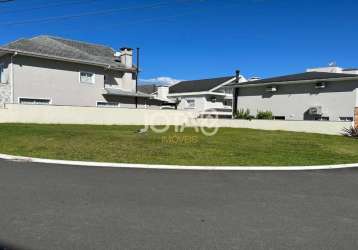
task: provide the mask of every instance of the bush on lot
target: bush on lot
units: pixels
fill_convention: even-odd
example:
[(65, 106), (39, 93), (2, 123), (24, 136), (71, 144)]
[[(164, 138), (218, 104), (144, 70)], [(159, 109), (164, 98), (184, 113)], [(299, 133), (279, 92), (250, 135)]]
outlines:
[(271, 111), (258, 111), (257, 113), (257, 117), (255, 118), (262, 120), (271, 120), (273, 119), (273, 115)]
[(351, 137), (357, 139), (358, 139), (358, 127), (354, 127), (352, 126), (349, 128), (345, 128), (344, 127), (343, 132), (342, 134), (347, 137)]
[(239, 119), (243, 119), (250, 120), (254, 117), (250, 115), (250, 111), (249, 109), (243, 110), (245, 109), (239, 109), (236, 114), (236, 118)]

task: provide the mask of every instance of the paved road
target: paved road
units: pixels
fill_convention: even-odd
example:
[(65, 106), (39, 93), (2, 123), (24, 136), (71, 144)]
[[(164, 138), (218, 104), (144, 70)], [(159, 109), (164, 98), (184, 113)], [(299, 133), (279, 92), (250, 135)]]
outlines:
[(0, 241), (5, 245), (15, 246), (19, 249), (178, 249), (338, 249), (358, 249), (358, 169), (308, 172), (227, 172), (140, 170), (62, 166), (0, 161)]

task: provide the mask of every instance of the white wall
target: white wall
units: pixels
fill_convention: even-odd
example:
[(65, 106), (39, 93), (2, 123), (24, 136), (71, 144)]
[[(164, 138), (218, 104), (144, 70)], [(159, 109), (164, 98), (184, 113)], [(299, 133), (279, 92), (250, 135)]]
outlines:
[(159, 110), (141, 109), (119, 108), (107, 108), (85, 107), (65, 106), (43, 105), (32, 105), (10, 104), (6, 104), (4, 108), (0, 108), (0, 123), (33, 123), (56, 124), (82, 124), (105, 125), (129, 125), (160, 124), (166, 124), (177, 125), (185, 123), (197, 116), (193, 112), (173, 110)]
[[(60, 105), (89, 106), (95, 106), (98, 101), (102, 102), (107, 101), (103, 95), (104, 91), (104, 78), (105, 74), (110, 84), (117, 84), (118, 87), (126, 91), (133, 91), (135, 88), (135, 82), (132, 78), (132, 73), (115, 72), (109, 71), (103, 68), (94, 66), (58, 61), (20, 56), (14, 56), (14, 102), (16, 103), (19, 97), (38, 98), (50, 98), (53, 104)], [(79, 83), (79, 71), (95, 73), (95, 84)], [(124, 102), (123, 106), (130, 104), (133, 106), (134, 100), (131, 103)]]
[(193, 110), (197, 111), (195, 112), (200, 112), (211, 109), (218, 109), (223, 108), (225, 107), (223, 103), (223, 97), (218, 96), (216, 97), (217, 101), (214, 103), (210, 101), (210, 96), (208, 95), (204, 95), (200, 96), (189, 96), (181, 97), (181, 101), (178, 105), (178, 109), (183, 110), (188, 109), (188, 105), (186, 100), (194, 100), (195, 102), (195, 107)]
[(1, 64), (4, 68), (3, 74), (2, 75), (2, 79), (0, 79), (0, 104), (7, 103), (11, 102), (11, 69), (10, 71), (11, 65), (11, 61), (9, 56), (5, 56), (0, 58), (0, 66)]
[(323, 116), (328, 116), (331, 121), (338, 121), (340, 117), (354, 117), (354, 109), (356, 106), (356, 88), (358, 88), (358, 82), (337, 82), (335, 83), (327, 83), (327, 87), (324, 89), (316, 89), (314, 84), (303, 84), (281, 85), (277, 85), (278, 91), (272, 94), (265, 91), (266, 87), (265, 86), (257, 87), (247, 87), (239, 89), (238, 105), (238, 109), (250, 109), (252, 115), (256, 115), (257, 111), (272, 111), (274, 116), (285, 116), (287, 120), (304, 120), (304, 114), (310, 107), (317, 106), (322, 106), (323, 110)]
[(210, 119), (196, 119), (197, 115), (195, 112), (174, 110), (156, 110), (134, 109), (108, 108), (82, 107), (63, 106), (6, 104), (4, 108), (0, 108), (0, 123), (32, 123), (55, 124), (82, 124), (105, 125), (143, 125), (147, 124), (160, 125), (168, 125), (207, 126), (235, 128), (247, 128), (269, 130), (280, 130), (329, 134), (340, 134), (343, 128), (348, 127), (353, 124), (350, 122), (332, 122), (310, 121), (280, 121), (258, 120), (249, 121), (245, 120), (219, 119), (220, 120)]
[[(197, 111), (201, 111), (205, 110), (206, 99), (205, 96), (189, 96), (185, 97), (181, 97), (181, 99), (177, 107), (179, 110), (183, 110), (190, 109)], [(195, 102), (195, 106), (194, 108), (190, 108), (188, 105), (187, 100), (194, 100)]]
[(194, 123), (201, 125), (210, 124), (215, 127), (240, 128), (245, 128), (265, 130), (276, 130), (289, 131), (300, 132), (315, 133), (335, 135), (341, 135), (343, 128), (348, 128), (354, 124), (351, 122), (340, 122), (318, 121), (291, 121), (269, 120), (243, 120), (225, 119), (221, 119), (213, 121), (210, 119), (196, 119)]

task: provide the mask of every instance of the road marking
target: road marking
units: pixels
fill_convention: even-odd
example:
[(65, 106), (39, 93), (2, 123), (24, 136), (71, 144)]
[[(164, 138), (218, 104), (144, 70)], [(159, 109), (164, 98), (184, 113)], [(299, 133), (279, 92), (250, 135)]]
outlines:
[(0, 154), (0, 159), (11, 161), (24, 162), (40, 163), (61, 165), (80, 166), (98, 167), (109, 168), (123, 168), (146, 169), (171, 170), (190, 170), (229, 171), (296, 171), (319, 170), (326, 170), (337, 169), (354, 168), (358, 167), (358, 163), (354, 164), (327, 165), (313, 166), (276, 166), (278, 167), (270, 166), (192, 166), (170, 165), (162, 165), (140, 164), (118, 163), (93, 162), (81, 161), (57, 160), (38, 158), (8, 155), (6, 154)]

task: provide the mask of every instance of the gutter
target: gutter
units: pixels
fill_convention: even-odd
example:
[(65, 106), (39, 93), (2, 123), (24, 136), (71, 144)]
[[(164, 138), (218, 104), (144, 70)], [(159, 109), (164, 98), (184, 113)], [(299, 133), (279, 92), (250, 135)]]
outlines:
[(226, 96), (228, 95), (224, 93), (223, 93), (207, 91), (202, 91), (204, 92), (190, 92), (176, 93), (168, 94), (168, 97), (172, 97), (187, 96), (192, 96), (209, 95)]
[(81, 60), (72, 59), (63, 57), (53, 56), (44, 55), (36, 53), (22, 51), (18, 50), (14, 50), (0, 47), (0, 51), (8, 52), (10, 53), (33, 57), (47, 59), (62, 61), (67, 62), (78, 63), (82, 64), (95, 66), (104, 67), (105, 69), (118, 70), (126, 72), (134, 73), (138, 70), (135, 68), (117, 67), (113, 67), (107, 64), (95, 63), (87, 61)]

